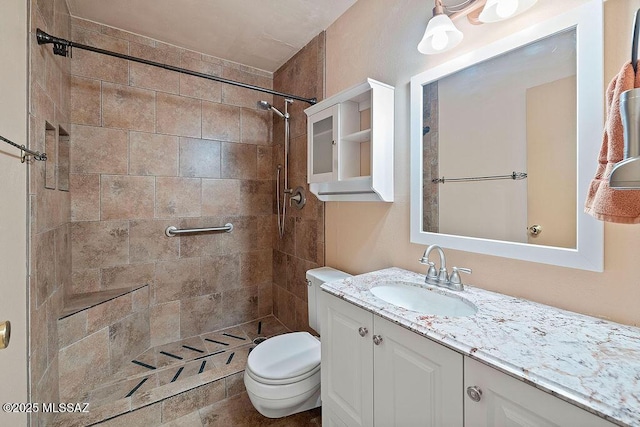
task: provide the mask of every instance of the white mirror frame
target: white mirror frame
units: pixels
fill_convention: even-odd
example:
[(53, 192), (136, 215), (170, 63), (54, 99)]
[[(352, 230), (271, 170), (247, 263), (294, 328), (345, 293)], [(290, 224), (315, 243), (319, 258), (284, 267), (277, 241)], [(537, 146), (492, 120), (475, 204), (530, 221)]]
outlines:
[[(421, 73), (411, 78), (411, 115), (410, 119), (411, 149), (411, 199), (410, 232), (411, 242), (425, 245), (436, 244), (445, 248), (599, 272), (603, 272), (603, 224), (583, 211), (590, 182), (595, 173), (602, 137), (604, 104), (603, 83), (603, 11), (602, 0), (592, 0), (565, 13), (504, 38)], [(423, 167), (422, 154), (423, 139), (422, 135), (423, 85), (437, 80), (456, 72), (540, 39), (576, 27), (577, 84), (577, 240), (575, 249), (562, 248), (435, 233), (422, 231), (423, 214), (422, 197)]]

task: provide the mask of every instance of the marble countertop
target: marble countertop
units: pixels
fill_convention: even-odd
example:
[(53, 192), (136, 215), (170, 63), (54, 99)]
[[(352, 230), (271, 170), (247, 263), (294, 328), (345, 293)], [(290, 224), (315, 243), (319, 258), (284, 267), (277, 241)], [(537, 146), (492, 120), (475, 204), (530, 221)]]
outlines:
[(323, 284), (323, 290), (434, 340), (454, 350), (478, 360), (619, 425), (628, 426), (640, 426), (640, 328), (623, 325), (466, 285), (464, 292), (453, 292), (438, 288), (430, 288), (437, 292), (464, 298), (478, 308), (476, 315), (468, 317), (450, 317), (421, 314), (389, 304), (375, 297), (369, 290), (376, 283), (387, 280), (400, 280), (424, 286), (424, 275), (397, 268), (390, 268)]

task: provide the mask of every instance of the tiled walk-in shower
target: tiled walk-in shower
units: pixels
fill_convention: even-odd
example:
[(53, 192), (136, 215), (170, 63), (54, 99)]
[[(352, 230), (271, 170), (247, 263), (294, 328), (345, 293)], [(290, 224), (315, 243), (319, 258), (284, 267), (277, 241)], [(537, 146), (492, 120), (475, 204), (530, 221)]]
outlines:
[[(86, 414), (60, 414), (53, 425), (63, 427), (88, 425), (112, 418), (114, 423), (122, 421), (118, 416), (155, 404), (160, 408), (162, 422), (166, 422), (244, 391), (243, 374), (248, 355), (257, 344), (266, 338), (288, 332), (287, 328), (271, 315), (248, 323), (151, 348), (133, 358), (113, 376), (86, 394), (91, 410)], [(145, 416), (141, 413), (130, 416)]]
[[(305, 271), (324, 264), (324, 205), (308, 193), (305, 209), (288, 211), (285, 237), (278, 239), (275, 216), (275, 172), (283, 151), (283, 120), (273, 120), (271, 112), (258, 110), (256, 101), (264, 99), (281, 109), (283, 100), (248, 90), (77, 49), (71, 59), (52, 55), (51, 46), (37, 45), (35, 29), (83, 44), (267, 88), (321, 99), (323, 92), (324, 34), (318, 36), (273, 74), (70, 16), (65, 0), (31, 0), (29, 147), (52, 154), (50, 161), (30, 165), (30, 400), (41, 402), (91, 402), (90, 419), (54, 418), (52, 414), (32, 414), (31, 426), (82, 425), (136, 409), (127, 418), (153, 413), (156, 418), (142, 424), (153, 426), (186, 414), (179, 402), (192, 401), (189, 413), (243, 391), (242, 371), (256, 334), (261, 318), (265, 335), (282, 332), (268, 329), (279, 322), (289, 330), (308, 329)], [(306, 103), (296, 101), (291, 107), (290, 187), (306, 186)], [(232, 233), (166, 237), (166, 227), (191, 228), (218, 226), (233, 223)], [(246, 404), (248, 413), (257, 414), (245, 397), (234, 397), (233, 405)]]

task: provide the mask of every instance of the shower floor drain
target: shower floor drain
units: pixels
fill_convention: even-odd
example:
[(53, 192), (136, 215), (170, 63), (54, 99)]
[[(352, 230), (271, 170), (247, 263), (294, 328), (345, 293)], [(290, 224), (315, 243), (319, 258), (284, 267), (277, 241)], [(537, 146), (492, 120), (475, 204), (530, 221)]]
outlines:
[(266, 341), (267, 338), (262, 337), (258, 337), (253, 340), (253, 344), (255, 344), (257, 345), (265, 341)]

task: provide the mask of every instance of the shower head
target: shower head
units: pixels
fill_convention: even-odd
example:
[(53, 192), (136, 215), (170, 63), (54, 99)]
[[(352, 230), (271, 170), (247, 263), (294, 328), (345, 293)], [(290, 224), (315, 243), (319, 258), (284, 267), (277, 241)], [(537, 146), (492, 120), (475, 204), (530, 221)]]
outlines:
[(266, 110), (272, 110), (282, 118), (285, 118), (285, 114), (284, 114), (271, 104), (266, 101), (262, 100), (257, 102), (257, 105), (259, 109)]
[(271, 109), (272, 105), (268, 102), (263, 100), (257, 102), (257, 105), (259, 109), (267, 110)]

